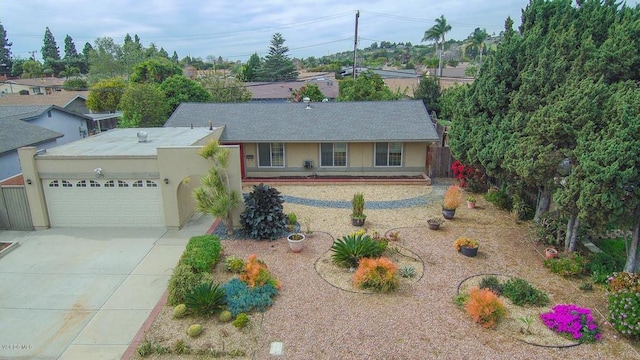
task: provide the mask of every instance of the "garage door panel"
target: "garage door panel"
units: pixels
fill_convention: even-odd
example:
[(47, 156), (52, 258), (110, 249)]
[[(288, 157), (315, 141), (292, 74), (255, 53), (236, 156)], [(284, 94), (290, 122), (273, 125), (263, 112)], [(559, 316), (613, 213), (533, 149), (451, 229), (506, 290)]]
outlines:
[(133, 180), (76, 180), (72, 181), (60, 180), (48, 180), (43, 182), (44, 189), (51, 226), (56, 227), (132, 227), (137, 226), (148, 227), (165, 226), (160, 189), (155, 181), (131, 179)]

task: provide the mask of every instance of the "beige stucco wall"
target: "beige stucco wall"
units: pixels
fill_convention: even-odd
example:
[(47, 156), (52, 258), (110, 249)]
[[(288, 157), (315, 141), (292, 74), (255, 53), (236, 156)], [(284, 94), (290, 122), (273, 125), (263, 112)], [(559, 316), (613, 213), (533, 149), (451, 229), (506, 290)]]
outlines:
[[(425, 172), (425, 161), (428, 143), (403, 143), (403, 167), (374, 167), (374, 143), (349, 143), (347, 152), (348, 158), (346, 167), (320, 167), (320, 152), (318, 143), (285, 143), (285, 168), (262, 168), (258, 166), (257, 143), (244, 144), (246, 177), (304, 176), (318, 175), (323, 176), (339, 176), (343, 175), (358, 176), (418, 176)], [(313, 160), (314, 168), (306, 170), (303, 166), (305, 160)]]
[[(30, 207), (33, 224), (36, 229), (44, 229), (50, 226), (42, 184), (42, 179), (90, 179), (96, 176), (93, 169), (100, 167), (104, 175), (103, 179), (148, 179), (158, 181), (162, 195), (165, 224), (168, 229), (180, 229), (194, 212), (194, 203), (191, 197), (191, 190), (199, 185), (199, 177), (207, 172), (213, 164), (208, 160), (201, 157), (198, 153), (200, 146), (181, 147), (157, 148), (157, 156), (139, 157), (101, 157), (89, 158), (69, 157), (65, 158), (36, 156), (36, 147), (27, 147), (19, 149), (19, 156), (25, 179), (30, 179), (33, 183), (25, 186)], [(229, 148), (230, 158), (228, 171), (231, 187), (241, 195), (242, 187), (239, 146), (224, 146)], [(245, 209), (242, 201), (233, 213), (235, 227), (239, 226), (239, 215)]]

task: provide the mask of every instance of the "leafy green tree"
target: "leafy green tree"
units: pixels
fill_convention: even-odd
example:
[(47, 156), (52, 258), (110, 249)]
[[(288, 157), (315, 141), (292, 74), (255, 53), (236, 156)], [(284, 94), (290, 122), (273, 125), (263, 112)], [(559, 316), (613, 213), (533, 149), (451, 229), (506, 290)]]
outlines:
[(416, 99), (421, 99), (429, 112), (434, 112), (439, 115), (440, 113), (440, 104), (441, 90), (439, 78), (427, 75), (423, 75), (420, 81), (418, 88), (415, 89), (413, 96)]
[(160, 89), (165, 93), (166, 98), (166, 102), (169, 107), (169, 113), (171, 113), (183, 102), (210, 102), (212, 98), (211, 94), (199, 83), (182, 75), (173, 75), (168, 78), (160, 85)]
[(174, 75), (182, 75), (182, 70), (179, 66), (167, 59), (163, 58), (153, 58), (142, 62), (134, 66), (133, 71), (130, 77), (130, 81), (138, 83), (152, 82), (160, 84), (168, 78)]
[(305, 98), (309, 98), (313, 102), (319, 102), (323, 101), (326, 97), (319, 88), (318, 84), (306, 84), (296, 90), (292, 90), (291, 102), (301, 102)]
[(229, 154), (228, 149), (219, 146), (218, 141), (212, 141), (201, 149), (199, 153), (203, 158), (211, 160), (214, 164), (207, 174), (201, 178), (201, 186), (194, 190), (194, 197), (196, 200), (196, 208), (198, 212), (211, 215), (217, 219), (221, 219), (225, 221), (228, 235), (233, 235), (234, 231), (234, 226), (232, 212), (238, 205), (241, 200), (240, 195), (235, 191), (230, 188), (230, 182), (228, 173), (229, 159)]
[(89, 51), (89, 81), (92, 83), (105, 79), (116, 77), (121, 77), (126, 78), (129, 74), (129, 70), (126, 63), (122, 62), (123, 51), (122, 46), (116, 44), (112, 38), (104, 37), (95, 40), (95, 45), (92, 50)]
[(256, 81), (262, 62), (260, 58), (257, 53), (253, 53), (249, 59), (246, 65), (243, 76), (244, 81), (253, 82), (251, 81)]
[(23, 64), (28, 60), (24, 59), (14, 59), (12, 64), (11, 71), (11, 76), (17, 77), (21, 77), (22, 75), (23, 70), (22, 68)]
[(400, 100), (401, 94), (395, 93), (387, 86), (379, 75), (369, 71), (367, 71), (358, 75), (355, 81), (351, 78), (339, 81), (339, 94), (336, 101), (368, 101), (391, 100)]
[(2, 24), (0, 22), (0, 74), (5, 75), (9, 75), (12, 71), (13, 63), (10, 49), (12, 45), (12, 43), (8, 41), (7, 34)]
[(78, 76), (80, 73), (80, 68), (72, 66), (67, 65), (64, 70), (59, 73), (59, 76), (65, 77), (67, 79), (70, 77)]
[(237, 102), (246, 102), (250, 100), (252, 96), (252, 93), (244, 87), (242, 83), (234, 79), (225, 79), (215, 76), (205, 76), (196, 80), (211, 94), (211, 101), (220, 103)]
[(22, 77), (25, 78), (32, 78), (41, 77), (43, 74), (43, 68), (42, 64), (38, 61), (34, 60), (26, 60), (22, 65)]
[(87, 108), (93, 111), (100, 112), (114, 112), (119, 109), (119, 104), (123, 94), (127, 86), (127, 84), (125, 80), (119, 77), (115, 77), (97, 82), (91, 86), (86, 103)]
[(89, 87), (86, 80), (79, 78), (72, 78), (74, 79), (69, 79), (64, 82), (62, 86), (64, 90), (71, 91), (80, 91), (87, 90)]
[(179, 64), (179, 59), (178, 55), (176, 51), (174, 51), (172, 57), (171, 56), (171, 61), (177, 64), (178, 62)]
[(296, 80), (298, 73), (292, 60), (287, 55), (289, 48), (283, 45), (285, 40), (279, 32), (273, 35), (267, 56), (259, 69), (257, 80), (262, 81), (283, 81)]
[(169, 109), (164, 92), (160, 88), (158, 84), (152, 83), (129, 83), (125, 91), (122, 96), (119, 106), (123, 113), (122, 119), (119, 123), (119, 127), (162, 127), (166, 121)]
[(128, 72), (132, 72), (135, 66), (139, 64), (145, 60), (145, 56), (143, 47), (136, 34), (135, 40), (134, 41), (128, 33), (125, 36), (123, 45), (122, 46), (122, 59)]

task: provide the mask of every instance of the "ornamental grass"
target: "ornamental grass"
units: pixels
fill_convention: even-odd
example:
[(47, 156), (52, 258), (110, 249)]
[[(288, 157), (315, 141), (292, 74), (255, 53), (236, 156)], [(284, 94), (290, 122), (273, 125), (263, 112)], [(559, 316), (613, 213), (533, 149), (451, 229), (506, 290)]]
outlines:
[(369, 289), (378, 292), (390, 292), (396, 289), (398, 285), (398, 280), (395, 275), (398, 269), (398, 268), (390, 259), (383, 257), (378, 258), (362, 258), (354, 275), (353, 280), (354, 287), (355, 286), (362, 289)]
[(480, 289), (477, 287), (473, 287), (469, 293), (469, 297), (464, 305), (465, 310), (469, 313), (475, 322), (480, 324), (486, 328), (494, 328), (497, 324), (506, 314), (506, 308), (502, 300), (501, 301), (495, 293), (488, 289)]

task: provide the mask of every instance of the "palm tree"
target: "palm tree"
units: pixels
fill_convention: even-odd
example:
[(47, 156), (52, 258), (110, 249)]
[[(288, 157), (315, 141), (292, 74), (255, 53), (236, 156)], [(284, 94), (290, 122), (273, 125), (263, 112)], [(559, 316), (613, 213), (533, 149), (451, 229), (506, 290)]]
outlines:
[(436, 55), (437, 53), (438, 47), (437, 41), (441, 39), (441, 52), (439, 56), (439, 62), (440, 76), (442, 76), (442, 54), (446, 40), (445, 35), (448, 32), (452, 29), (451, 25), (447, 24), (447, 22), (443, 15), (439, 16), (441, 17), (435, 19), (436, 24), (426, 31), (422, 41), (436, 40)]
[(485, 44), (485, 42), (488, 37), (488, 35), (485, 29), (476, 28), (467, 40), (464, 47), (471, 46), (477, 48), (479, 53), (480, 59), (480, 64), (482, 61), (482, 57), (483, 51)]

